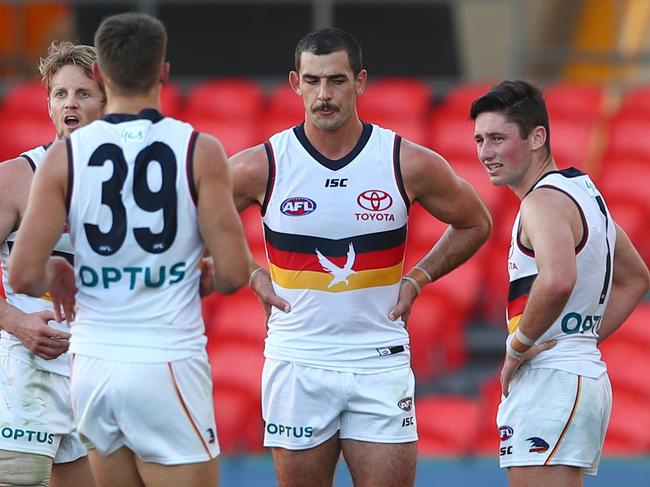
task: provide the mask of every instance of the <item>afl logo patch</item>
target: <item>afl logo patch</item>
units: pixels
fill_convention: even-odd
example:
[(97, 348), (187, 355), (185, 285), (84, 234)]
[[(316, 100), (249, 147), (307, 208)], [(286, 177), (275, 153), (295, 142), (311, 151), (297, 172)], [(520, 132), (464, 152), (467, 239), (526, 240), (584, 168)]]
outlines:
[(514, 432), (512, 427), (505, 425), (507, 426), (503, 426), (499, 427), (499, 437), (501, 441), (506, 441), (510, 439), (513, 435)]
[(390, 194), (382, 190), (368, 190), (358, 195), (357, 202), (361, 207), (369, 211), (377, 212), (386, 210), (392, 206), (393, 200)]
[(301, 216), (309, 214), (315, 210), (317, 205), (313, 200), (303, 197), (292, 197), (283, 201), (280, 207), (280, 211), (287, 216)]
[(398, 407), (404, 411), (406, 412), (410, 412), (412, 408), (413, 404), (413, 398), (411, 397), (405, 397), (398, 402)]

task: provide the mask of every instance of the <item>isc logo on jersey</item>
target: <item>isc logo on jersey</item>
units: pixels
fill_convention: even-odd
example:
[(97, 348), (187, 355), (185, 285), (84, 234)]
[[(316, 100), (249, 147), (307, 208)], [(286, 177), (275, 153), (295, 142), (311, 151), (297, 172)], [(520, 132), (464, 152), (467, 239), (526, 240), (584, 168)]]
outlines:
[(292, 197), (283, 201), (280, 207), (280, 211), (287, 216), (303, 216), (312, 213), (316, 208), (316, 203), (311, 199), (304, 197)]
[(360, 207), (368, 211), (355, 213), (356, 221), (396, 221), (393, 213), (383, 213), (387, 210), (392, 207), (393, 199), (391, 195), (383, 190), (371, 189), (360, 193), (357, 198), (357, 202)]

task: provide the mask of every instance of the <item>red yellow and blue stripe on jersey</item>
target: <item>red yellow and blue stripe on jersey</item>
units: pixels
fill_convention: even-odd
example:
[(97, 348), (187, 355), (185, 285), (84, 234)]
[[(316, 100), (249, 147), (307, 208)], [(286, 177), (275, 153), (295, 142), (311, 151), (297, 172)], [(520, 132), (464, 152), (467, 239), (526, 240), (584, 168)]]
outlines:
[(507, 325), (509, 333), (513, 333), (518, 327), (529, 297), (529, 294), (537, 274), (533, 274), (510, 282), (508, 297), (507, 314)]
[(406, 226), (393, 230), (338, 239), (332, 239), (276, 232), (264, 224), (264, 230), (271, 277), (276, 284), (287, 289), (308, 289), (332, 292), (342, 292), (380, 286), (392, 285), (398, 283), (402, 275), (406, 234)]

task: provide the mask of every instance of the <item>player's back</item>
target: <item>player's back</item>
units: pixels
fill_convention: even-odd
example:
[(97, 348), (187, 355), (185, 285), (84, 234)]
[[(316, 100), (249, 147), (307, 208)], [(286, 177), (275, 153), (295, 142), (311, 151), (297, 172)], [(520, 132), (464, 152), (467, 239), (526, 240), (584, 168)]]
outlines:
[(192, 173), (192, 159), (196, 133), (190, 125), (161, 115), (152, 108), (135, 115), (111, 115), (73, 133), (68, 142), (69, 159), (68, 212), (72, 240), (76, 255), (75, 266), (79, 291), (77, 295), (78, 308), (70, 351), (113, 360), (149, 362), (179, 360), (204, 350), (205, 341), (198, 289), (199, 263), (204, 247), (198, 228)]

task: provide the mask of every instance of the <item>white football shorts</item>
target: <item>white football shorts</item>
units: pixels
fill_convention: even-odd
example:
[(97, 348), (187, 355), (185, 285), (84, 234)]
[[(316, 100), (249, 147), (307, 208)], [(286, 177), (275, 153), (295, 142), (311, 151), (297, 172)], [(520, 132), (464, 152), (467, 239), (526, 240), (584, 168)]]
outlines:
[(3, 352), (0, 356), (0, 449), (11, 451), (45, 455), (53, 459), (54, 463), (66, 463), (79, 459), (87, 454), (74, 429), (70, 400), (69, 381), (67, 377), (38, 369)]
[(143, 461), (169, 465), (205, 462), (217, 457), (220, 452), (213, 408), (211, 370), (206, 356), (193, 357), (183, 360), (165, 363), (148, 363), (114, 362), (76, 354), (73, 359), (71, 381), (72, 408), (80, 437), (88, 448), (94, 448), (102, 455), (106, 456), (125, 446), (131, 450)]
[(371, 374), (360, 374), (315, 368), (267, 358), (265, 362), (262, 377), (262, 410), (265, 423), (264, 446), (298, 450), (312, 448), (323, 443), (339, 432), (339, 438), (379, 443), (405, 443), (417, 440), (414, 394), (414, 376), (409, 366)]
[(497, 416), (500, 439), (500, 467), (525, 466), (562, 465), (581, 467), (586, 475), (596, 475), (611, 411), (612, 393), (610, 382), (606, 373), (598, 378), (592, 378), (554, 369), (524, 367), (516, 374), (511, 383), (508, 397), (502, 397)]

